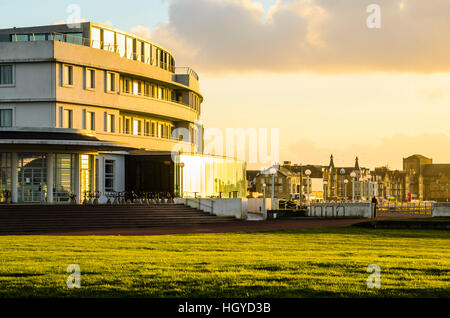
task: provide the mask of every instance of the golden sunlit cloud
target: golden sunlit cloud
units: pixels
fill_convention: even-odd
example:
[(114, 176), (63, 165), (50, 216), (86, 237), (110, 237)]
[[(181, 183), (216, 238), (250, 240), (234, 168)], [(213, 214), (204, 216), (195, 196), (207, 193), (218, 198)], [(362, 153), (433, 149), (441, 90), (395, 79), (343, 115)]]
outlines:
[(354, 2), (351, 6), (345, 1), (303, 0), (279, 0), (265, 13), (259, 1), (247, 0), (171, 0), (168, 22), (151, 30), (139, 26), (139, 33), (153, 36), (152, 40), (170, 48), (178, 57), (179, 63), (192, 66), (203, 73), (246, 72), (260, 71), (271, 72), (293, 72), (304, 71), (320, 73), (377, 72), (412, 72), (429, 73), (450, 71), (450, 42), (445, 40), (450, 37), (450, 21), (447, 16), (450, 11), (450, 0), (434, 0), (431, 7), (427, 1), (419, 0), (402, 1), (382, 0), (377, 1), (381, 8), (381, 29), (369, 29), (366, 24), (368, 3), (363, 1)]

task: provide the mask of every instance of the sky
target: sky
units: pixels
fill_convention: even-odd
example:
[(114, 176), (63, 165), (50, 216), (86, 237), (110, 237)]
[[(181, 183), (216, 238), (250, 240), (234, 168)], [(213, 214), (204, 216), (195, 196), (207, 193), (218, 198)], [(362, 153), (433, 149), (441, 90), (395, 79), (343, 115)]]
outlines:
[[(68, 20), (67, 6), (74, 3), (81, 7), (81, 19), (108, 24), (144, 36), (164, 46), (174, 53), (178, 66), (191, 66), (200, 76), (200, 86), (204, 98), (202, 119), (206, 128), (279, 128), (279, 160), (308, 164), (328, 164), (330, 154), (334, 154), (336, 165), (351, 166), (358, 155), (361, 165), (373, 168), (384, 165), (397, 169), (402, 169), (402, 158), (418, 153), (432, 158), (437, 163), (450, 163), (450, 40), (450, 2), (446, 0), (434, 0), (433, 5), (421, 0), (264, 0), (199, 0), (59, 1), (29, 1), (24, 5), (9, 1), (0, 1), (0, 27), (45, 25)], [(259, 168), (267, 164), (261, 162), (251, 162), (248, 168)], [(380, 11), (368, 10), (369, 4), (377, 4)]]

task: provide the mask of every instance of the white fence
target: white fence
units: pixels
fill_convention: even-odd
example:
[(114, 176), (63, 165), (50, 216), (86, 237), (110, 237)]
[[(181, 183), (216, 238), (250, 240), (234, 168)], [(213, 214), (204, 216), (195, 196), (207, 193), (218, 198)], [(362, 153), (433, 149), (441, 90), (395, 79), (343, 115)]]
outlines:
[(312, 203), (309, 212), (308, 216), (312, 217), (331, 218), (344, 217), (367, 218), (373, 218), (373, 205), (370, 203)]
[[(248, 211), (249, 213), (253, 213), (264, 214), (264, 199), (262, 198), (252, 198), (248, 199)], [(266, 208), (267, 210), (271, 210), (271, 198), (266, 198)]]
[(190, 207), (195, 208), (201, 210), (205, 212), (211, 213), (217, 216), (233, 216), (238, 219), (247, 219), (248, 204), (247, 199), (220, 199), (198, 198), (196, 199), (192, 198), (177, 198), (174, 203), (180, 204), (184, 204)]
[(450, 217), (450, 203), (435, 203), (433, 209), (432, 213), (432, 217)]

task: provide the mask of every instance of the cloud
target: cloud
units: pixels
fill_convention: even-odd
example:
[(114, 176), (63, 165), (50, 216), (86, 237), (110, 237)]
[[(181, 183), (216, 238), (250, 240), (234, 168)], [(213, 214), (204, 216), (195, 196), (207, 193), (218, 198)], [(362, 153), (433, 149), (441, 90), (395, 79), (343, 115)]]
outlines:
[(300, 71), (323, 73), (372, 72), (417, 72), (426, 73), (450, 71), (450, 42), (446, 40), (450, 35), (450, 21), (447, 16), (450, 11), (450, 0), (434, 0), (432, 5), (422, 0), (397, 1), (393, 0), (376, 0), (381, 8), (381, 29), (370, 29), (366, 26), (368, 1), (352, 1), (351, 5), (346, 1), (314, 0), (279, 0), (266, 12), (257, 0), (172, 0), (169, 9), (169, 21), (150, 30), (142, 26), (138, 26), (133, 29), (172, 51), (176, 56), (178, 64), (189, 65), (202, 72), (216, 73), (221, 72), (248, 72), (255, 71), (278, 72), (296, 72)]
[(419, 92), (423, 95), (423, 96), (430, 100), (437, 100), (442, 99), (445, 95), (443, 90), (441, 89), (424, 89)]

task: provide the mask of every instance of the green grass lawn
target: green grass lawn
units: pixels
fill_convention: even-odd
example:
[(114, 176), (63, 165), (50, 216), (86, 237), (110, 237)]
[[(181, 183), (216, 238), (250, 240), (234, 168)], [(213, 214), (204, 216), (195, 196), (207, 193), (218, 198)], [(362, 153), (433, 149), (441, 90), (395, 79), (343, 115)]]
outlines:
[[(272, 232), (131, 237), (74, 237), (12, 236), (0, 237), (0, 297), (227, 297), (450, 297), (450, 235), (448, 231), (406, 230), (378, 230), (359, 228), (330, 228)], [(67, 274), (66, 269), (69, 264), (78, 264), (81, 268), (81, 289), (68, 289), (66, 285)], [(381, 289), (368, 289), (366, 282), (369, 275), (365, 270), (370, 263), (381, 266)]]

